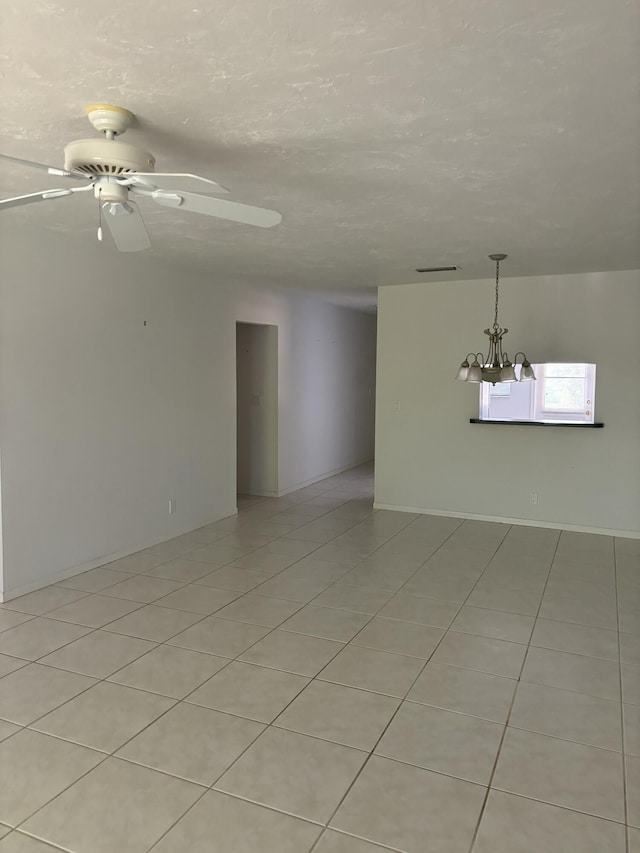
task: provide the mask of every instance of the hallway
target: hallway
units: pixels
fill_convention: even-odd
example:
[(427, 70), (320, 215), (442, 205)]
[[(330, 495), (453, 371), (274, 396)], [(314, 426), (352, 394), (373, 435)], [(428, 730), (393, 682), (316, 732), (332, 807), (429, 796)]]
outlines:
[(364, 465), (278, 499), (240, 497), (239, 514), (0, 606), (0, 853), (148, 853), (383, 853), (640, 853), (640, 541), (538, 528), (372, 510), (373, 469)]

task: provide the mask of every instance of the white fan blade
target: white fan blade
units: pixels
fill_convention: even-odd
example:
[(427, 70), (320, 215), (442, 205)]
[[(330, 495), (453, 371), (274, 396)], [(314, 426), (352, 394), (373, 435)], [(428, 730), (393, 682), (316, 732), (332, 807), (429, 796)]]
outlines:
[(157, 189), (172, 192), (182, 192), (180, 191), (199, 193), (226, 194), (230, 191), (223, 186), (206, 178), (186, 173), (145, 173), (137, 172), (129, 176), (133, 185), (138, 185), (146, 189)]
[(63, 169), (36, 162), (14, 157), (9, 155), (0, 154), (0, 159), (6, 160), (12, 162), (46, 171), (52, 175), (65, 177), (69, 177), (86, 180), (87, 176), (77, 173), (73, 173)]
[[(275, 226), (281, 222), (281, 214), (276, 211), (223, 200), (208, 196), (185, 192), (177, 194), (169, 194), (165, 197), (160, 193), (153, 193), (151, 197), (159, 204), (229, 220), (265, 228)], [(181, 203), (176, 201), (181, 198)]]
[(73, 189), (52, 189), (12, 198), (0, 200), (0, 208), (7, 207), (12, 207), (24, 205), (39, 201), (62, 197), (73, 194)]
[(105, 203), (102, 208), (105, 214), (104, 219), (110, 230), (117, 248), (122, 252), (135, 252), (150, 248), (151, 244), (144, 223), (136, 205), (131, 201), (127, 201), (126, 205), (119, 203), (115, 204)]

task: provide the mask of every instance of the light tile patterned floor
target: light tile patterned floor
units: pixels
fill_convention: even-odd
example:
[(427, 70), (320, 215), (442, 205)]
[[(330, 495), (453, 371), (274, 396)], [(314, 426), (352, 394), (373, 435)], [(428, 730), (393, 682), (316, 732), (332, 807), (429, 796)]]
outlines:
[(638, 853), (640, 849), (640, 541), (535, 528), (372, 510), (372, 470), (366, 465), (279, 499), (240, 498), (240, 514), (0, 606), (0, 853), (147, 853), (382, 853)]

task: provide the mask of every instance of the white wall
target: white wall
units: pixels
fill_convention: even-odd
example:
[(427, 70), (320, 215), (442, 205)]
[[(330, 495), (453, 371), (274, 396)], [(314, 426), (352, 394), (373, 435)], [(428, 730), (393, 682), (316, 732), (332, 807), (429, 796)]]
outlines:
[[(634, 271), (501, 280), (500, 319), (510, 330), (508, 351), (524, 350), (532, 362), (559, 361), (593, 362), (597, 363), (596, 420), (605, 422), (604, 430), (469, 424), (469, 418), (478, 416), (478, 386), (454, 381), (453, 377), (466, 352), (483, 347), (483, 329), (491, 320), (493, 294), (491, 280), (420, 284), (379, 289), (377, 417), (376, 421), (376, 506), (467, 516), (487, 516), (640, 535), (640, 335), (640, 274)], [(530, 505), (530, 492), (538, 492), (539, 505)], [(394, 401), (400, 402), (400, 412), (393, 412)]]
[[(360, 389), (364, 360), (374, 352), (375, 318), (327, 304), (312, 297), (224, 288), (213, 276), (200, 275), (157, 262), (152, 255), (123, 255), (85, 235), (77, 239), (41, 231), (36, 236), (2, 227), (0, 251), (0, 451), (2, 455), (2, 534), (5, 598), (41, 586), (77, 570), (147, 546), (233, 513), (236, 505), (235, 321), (278, 324), (280, 345), (280, 489), (359, 463), (372, 456), (373, 428), (371, 405)], [(327, 413), (322, 436), (310, 420), (317, 412)], [(176, 514), (168, 516), (168, 498), (176, 499)], [(356, 364), (342, 363), (351, 355)]]
[(236, 348), (237, 394), (237, 489), (240, 494), (277, 495), (278, 489), (278, 327), (259, 324), (237, 323)]

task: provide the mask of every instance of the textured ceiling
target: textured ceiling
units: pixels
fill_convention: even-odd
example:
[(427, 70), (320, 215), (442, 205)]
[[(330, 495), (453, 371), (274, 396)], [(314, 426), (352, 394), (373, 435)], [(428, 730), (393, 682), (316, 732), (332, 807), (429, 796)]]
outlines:
[[(463, 269), (449, 278), (491, 277), (488, 252), (506, 251), (505, 276), (640, 268), (640, 92), (640, 17), (636, 0), (430, 0), (122, 0), (97, 5), (93, 0), (3, 0), (0, 44), (2, 120), (0, 151), (20, 157), (61, 165), (64, 143), (95, 134), (84, 115), (84, 105), (101, 101), (119, 104), (135, 112), (139, 123), (124, 139), (153, 151), (158, 171), (192, 171), (231, 187), (233, 200), (279, 209), (283, 224), (267, 231), (156, 206), (140, 205), (154, 246), (149, 255), (210, 271), (213, 281), (239, 281), (311, 288), (360, 306), (378, 284), (421, 280), (414, 267), (457, 264)], [(1, 212), (0, 222), (60, 232), (79, 231), (94, 240), (97, 214), (91, 198), (83, 195)], [(5, 197), (59, 185), (59, 179), (0, 162), (0, 196)], [(116, 250), (105, 241), (105, 255)]]

